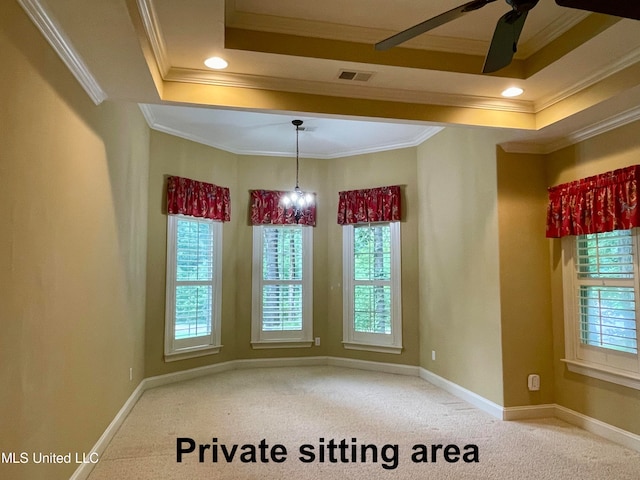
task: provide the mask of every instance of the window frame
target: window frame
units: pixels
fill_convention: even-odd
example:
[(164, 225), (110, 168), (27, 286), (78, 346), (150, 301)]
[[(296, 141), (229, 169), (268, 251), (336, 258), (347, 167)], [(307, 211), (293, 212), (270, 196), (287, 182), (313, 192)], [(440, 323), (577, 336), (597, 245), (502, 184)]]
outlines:
[[(223, 223), (215, 220), (194, 217), (178, 214), (168, 214), (167, 225), (166, 293), (165, 310), (165, 329), (164, 358), (166, 362), (179, 360), (218, 353), (222, 347), (221, 340), (222, 264), (222, 238)], [(177, 280), (177, 239), (178, 231), (177, 226), (179, 219), (197, 223), (206, 223), (212, 225), (212, 246), (213, 268), (211, 280), (198, 282), (204, 285), (211, 285), (212, 306), (210, 320), (211, 334), (185, 339), (175, 339), (175, 327), (176, 289), (183, 283)]]
[(631, 229), (633, 254), (634, 276), (631, 281), (622, 282), (614, 279), (603, 279), (599, 281), (579, 279), (577, 269), (577, 236), (566, 236), (561, 239), (563, 284), (565, 356), (562, 360), (566, 364), (569, 371), (617, 384), (640, 390), (640, 351), (635, 354), (583, 343), (581, 339), (582, 332), (578, 290), (583, 285), (621, 286), (625, 283), (633, 286), (635, 295), (636, 327), (637, 333), (640, 317), (640, 231), (636, 228)]
[[(402, 306), (401, 283), (401, 221), (391, 222), (372, 222), (367, 224), (343, 225), (343, 347), (347, 349), (371, 351), (385, 353), (399, 354), (403, 351), (402, 340)], [(355, 229), (373, 225), (389, 225), (391, 241), (391, 276), (389, 281), (383, 281), (391, 287), (391, 334), (385, 334), (361, 332), (355, 331), (355, 287), (357, 283), (354, 277), (354, 268), (355, 256), (354, 251)]]
[[(311, 347), (313, 343), (313, 227), (305, 225), (253, 225), (252, 274), (252, 307), (251, 344), (253, 349), (284, 348), (298, 348)], [(262, 294), (265, 283), (263, 279), (263, 249), (264, 233), (267, 228), (275, 228), (279, 229), (300, 228), (302, 233), (302, 278), (299, 282), (302, 286), (302, 326), (301, 330), (262, 331), (263, 311), (263, 298)], [(289, 280), (285, 283), (297, 282)]]

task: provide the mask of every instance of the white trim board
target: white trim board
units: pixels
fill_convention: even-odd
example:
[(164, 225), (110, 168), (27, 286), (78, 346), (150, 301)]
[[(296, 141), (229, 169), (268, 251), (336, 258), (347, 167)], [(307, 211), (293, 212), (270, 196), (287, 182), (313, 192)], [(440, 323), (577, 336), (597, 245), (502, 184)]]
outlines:
[(96, 105), (98, 105), (107, 99), (107, 95), (101, 87), (71, 42), (64, 33), (44, 2), (40, 0), (18, 0), (18, 2), (25, 11), (29, 17), (80, 84), (87, 94)]
[[(401, 364), (396, 364), (326, 356), (264, 359), (247, 359), (235, 360), (178, 372), (146, 378), (142, 380), (97, 442), (91, 451), (102, 454), (136, 403), (146, 390), (158, 387), (222, 372), (241, 369), (303, 366), (332, 366), (418, 377), (471, 404), (481, 410), (501, 420), (510, 421), (554, 417), (628, 448), (640, 452), (640, 435), (632, 433), (556, 404), (551, 404), (516, 407), (503, 407), (467, 389), (433, 373), (421, 367)], [(80, 465), (69, 480), (86, 480), (93, 469), (94, 464), (89, 463)]]
[[(111, 422), (93, 447), (91, 453), (96, 453), (100, 456), (104, 453), (107, 447), (131, 411), (146, 389), (144, 379), (133, 392)], [(96, 464), (90, 463), (82, 463), (76, 470), (69, 480), (86, 480)]]

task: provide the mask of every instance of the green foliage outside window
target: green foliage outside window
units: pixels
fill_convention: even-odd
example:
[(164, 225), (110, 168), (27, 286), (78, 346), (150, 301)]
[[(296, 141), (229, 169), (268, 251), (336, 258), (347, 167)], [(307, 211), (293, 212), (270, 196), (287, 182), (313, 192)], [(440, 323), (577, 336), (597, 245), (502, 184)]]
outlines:
[(391, 234), (389, 225), (363, 225), (354, 227), (354, 327), (356, 332), (391, 334)]
[(180, 219), (177, 223), (177, 257), (175, 331), (175, 339), (188, 338), (211, 334), (212, 294), (211, 285), (203, 285), (198, 283), (211, 282), (213, 274), (213, 227), (210, 223), (184, 219)]
[(579, 286), (578, 297), (580, 316), (581, 340), (583, 344), (630, 353), (637, 354), (636, 300), (634, 286), (593, 284), (587, 284), (592, 280), (603, 282), (610, 280), (630, 280), (634, 279), (633, 238), (629, 230), (577, 236), (577, 274), (579, 279), (585, 281)]

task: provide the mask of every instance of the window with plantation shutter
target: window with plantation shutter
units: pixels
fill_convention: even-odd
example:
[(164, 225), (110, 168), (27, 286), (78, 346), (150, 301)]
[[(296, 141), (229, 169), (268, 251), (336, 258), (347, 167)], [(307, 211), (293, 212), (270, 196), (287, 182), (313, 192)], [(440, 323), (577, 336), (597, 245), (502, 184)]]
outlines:
[(363, 224), (347, 225), (343, 227), (343, 266), (344, 348), (378, 351), (388, 353), (400, 353), (402, 348), (400, 273), (400, 222), (381, 222)]
[(254, 348), (310, 346), (312, 339), (312, 227), (299, 225), (267, 226), (254, 226), (253, 265), (253, 281), (252, 344)]
[(637, 337), (638, 293), (638, 239), (635, 229), (582, 235), (564, 238), (565, 316), (566, 360), (571, 365), (598, 366), (601, 371), (599, 379), (608, 372), (619, 377), (617, 383), (633, 383), (634, 376), (640, 380), (640, 368)]
[(221, 241), (222, 223), (208, 219), (190, 217), (179, 215), (168, 215), (167, 258), (167, 281), (165, 334), (165, 360), (180, 359), (203, 354), (218, 353), (220, 346), (221, 282)]

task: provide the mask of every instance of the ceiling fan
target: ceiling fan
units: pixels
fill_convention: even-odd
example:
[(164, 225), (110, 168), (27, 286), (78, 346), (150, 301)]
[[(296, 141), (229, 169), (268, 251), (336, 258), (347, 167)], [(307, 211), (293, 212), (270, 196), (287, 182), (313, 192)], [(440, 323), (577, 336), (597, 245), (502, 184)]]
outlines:
[[(483, 73), (490, 73), (502, 69), (511, 63), (513, 56), (517, 49), (517, 44), (529, 11), (535, 7), (539, 0), (505, 0), (513, 9), (499, 19), (484, 64)], [(419, 35), (458, 18), (465, 14), (479, 9), (497, 0), (473, 0), (407, 29), (375, 44), (375, 50), (385, 50), (398, 45)], [(561, 6), (640, 20), (640, 2), (633, 0), (556, 0), (557, 4)]]

